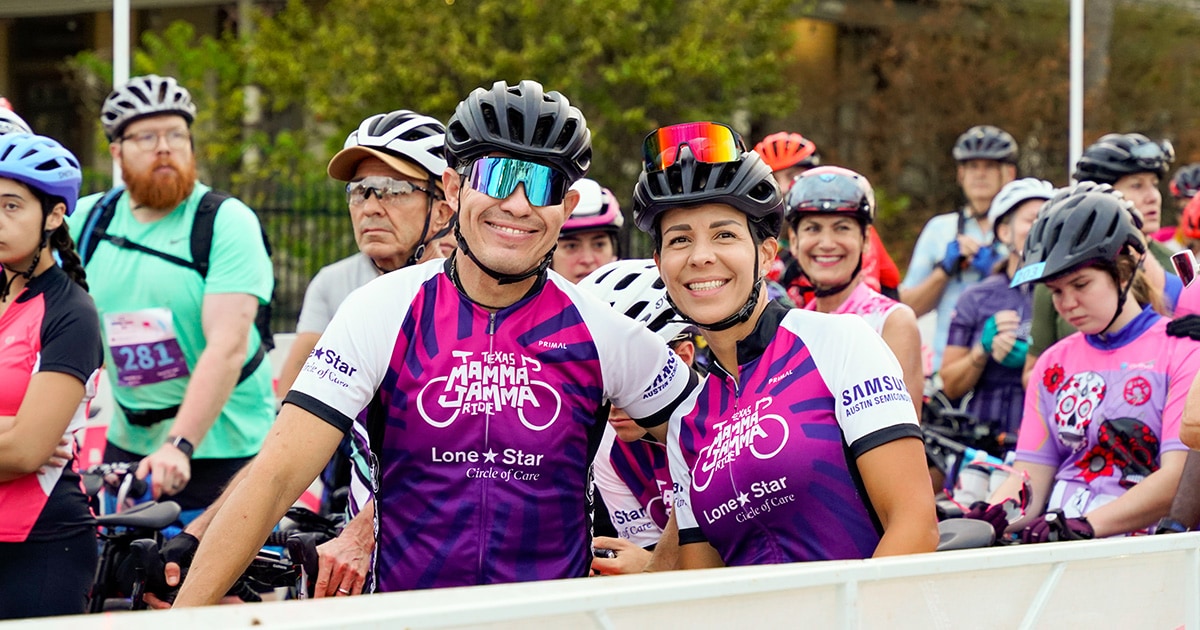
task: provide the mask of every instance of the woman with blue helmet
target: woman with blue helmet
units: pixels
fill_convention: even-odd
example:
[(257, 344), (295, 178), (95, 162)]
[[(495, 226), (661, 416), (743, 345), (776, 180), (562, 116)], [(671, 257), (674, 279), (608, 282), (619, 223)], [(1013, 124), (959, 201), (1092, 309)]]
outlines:
[(687, 568), (860, 558), (933, 551), (937, 538), (933, 499), (916, 414), (896, 357), (862, 319), (788, 308), (768, 299), (762, 284), (776, 253), (783, 220), (783, 199), (769, 167), (728, 125), (700, 121), (654, 130), (644, 142), (644, 168), (634, 192), (634, 222), (653, 237), (656, 261), (671, 303), (681, 318), (701, 329), (715, 357), (704, 385), (689, 400), (690, 411), (670, 425), (666, 439), (678, 528), (680, 567)]
[[(87, 404), (95, 390), (102, 350), (98, 316), (65, 223), (77, 201), (82, 176), (77, 159), (52, 138), (14, 132), (0, 137), (0, 310), (0, 388), (0, 619), (82, 613), (98, 557), (91, 515), (70, 455), (65, 460), (54, 456), (59, 442), (84, 426)], [(55, 251), (64, 263), (62, 268), (55, 264)]]

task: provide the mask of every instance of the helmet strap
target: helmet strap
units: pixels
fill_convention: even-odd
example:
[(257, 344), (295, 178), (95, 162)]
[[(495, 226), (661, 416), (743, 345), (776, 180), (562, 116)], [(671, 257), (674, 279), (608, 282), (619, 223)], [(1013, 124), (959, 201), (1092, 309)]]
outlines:
[(1132, 275), (1128, 282), (1124, 287), (1120, 287), (1119, 275), (1115, 278), (1118, 283), (1118, 300), (1116, 309), (1112, 317), (1103, 330), (1103, 334), (1109, 334), (1109, 329), (1122, 313), (1125, 304), (1132, 287), (1137, 271), (1142, 268), (1146, 255), (1144, 254), (1139, 259)]
[(40, 262), (40, 256), (49, 241), (51, 231), (43, 229), (42, 233), (42, 237), (37, 248), (34, 253), (31, 263), (28, 269), (20, 271), (10, 266), (4, 267), (4, 272), (0, 278), (0, 301), (6, 301), (9, 296), (9, 292), (11, 289), (11, 281), (9, 280), (8, 271), (14, 271), (13, 278), (24, 277), (26, 284), (31, 281)]
[[(849, 287), (858, 277), (862, 269), (863, 261), (863, 257), (860, 253), (860, 257), (856, 266), (850, 277), (846, 282), (830, 287), (825, 288), (817, 287), (814, 283), (814, 295), (819, 298), (835, 295)], [(811, 276), (809, 277), (811, 283)]]
[[(705, 330), (716, 332), (726, 330), (749, 320), (757, 304), (764, 281), (762, 276), (757, 277), (746, 302), (738, 311), (716, 322), (708, 324), (698, 322), (683, 312), (675, 303), (670, 296), (669, 292), (665, 295), (668, 301), (679, 316), (681, 320)], [(758, 251), (756, 246), (754, 266), (756, 274), (759, 266)]]
[(425, 214), (423, 228), (422, 226), (420, 241), (414, 249), (404, 266), (411, 266), (416, 264), (424, 255), (427, 245), (435, 238), (429, 234), (429, 229), (434, 201), (432, 189), (427, 195), (427, 210)]
[(492, 269), (480, 261), (473, 253), (461, 233), (460, 227), (461, 223), (456, 223), (454, 230), (458, 248), (462, 250), (472, 262), (489, 276), (496, 280), (501, 285), (514, 284), (544, 273), (550, 266), (557, 243), (553, 244), (540, 263), (522, 274), (505, 274)]

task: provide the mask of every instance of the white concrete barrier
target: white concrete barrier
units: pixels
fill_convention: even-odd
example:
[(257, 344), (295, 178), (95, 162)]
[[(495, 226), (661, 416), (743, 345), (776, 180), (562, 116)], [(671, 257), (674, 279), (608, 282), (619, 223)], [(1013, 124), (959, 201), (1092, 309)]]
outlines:
[(1116, 628), (1161, 629), (1200, 628), (1200, 533), (961, 551), (874, 560), (764, 566), (423, 591), (353, 598), (229, 606), (15, 622), (11, 627), (44, 628), (56, 627), (145, 629), (268, 626), (295, 628), (387, 628), (592, 629), (701, 628), (912, 628), (922, 630), (971, 627), (994, 628)]

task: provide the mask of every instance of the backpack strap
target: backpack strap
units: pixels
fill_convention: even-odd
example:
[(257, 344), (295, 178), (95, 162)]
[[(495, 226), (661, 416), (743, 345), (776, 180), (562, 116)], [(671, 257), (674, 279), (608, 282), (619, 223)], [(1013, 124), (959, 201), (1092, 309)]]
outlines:
[(192, 228), (190, 245), (192, 260), (189, 266), (197, 270), (202, 278), (206, 278), (208, 272), (217, 210), (231, 195), (227, 193), (215, 190), (209, 190), (200, 200)]
[(81, 259), (81, 267), (86, 267), (98, 244), (115, 214), (115, 207), (120, 195), (124, 191), (124, 187), (115, 187), (106, 193), (91, 209), (87, 217), (85, 225), (81, 233), (77, 249)]

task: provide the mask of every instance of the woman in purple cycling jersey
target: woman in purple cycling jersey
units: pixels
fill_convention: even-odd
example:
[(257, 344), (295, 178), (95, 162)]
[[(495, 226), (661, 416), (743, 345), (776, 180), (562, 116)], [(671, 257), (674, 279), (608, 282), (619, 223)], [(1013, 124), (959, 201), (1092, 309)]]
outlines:
[(655, 259), (675, 309), (706, 336), (715, 357), (710, 374), (682, 421), (671, 421), (666, 441), (673, 481), (679, 489), (673, 496), (679, 529), (680, 567), (689, 568), (857, 558), (934, 551), (937, 540), (934, 506), (916, 414), (897, 359), (863, 320), (787, 308), (767, 299), (762, 281), (776, 253), (783, 212), (781, 194), (768, 166), (725, 124), (702, 122), (667, 126), (649, 134), (644, 145), (644, 168), (634, 192), (635, 222), (655, 240)]
[(869, 245), (868, 228), (873, 224), (876, 210), (874, 192), (868, 180), (857, 172), (837, 166), (820, 166), (798, 175), (785, 198), (785, 223), (790, 232), (790, 249), (802, 271), (814, 287), (814, 298), (803, 308), (824, 313), (859, 315), (882, 337), (901, 364), (906, 385), (919, 418), (924, 384), (919, 333), (915, 315), (911, 308), (874, 290), (864, 282), (863, 267), (864, 255)]

